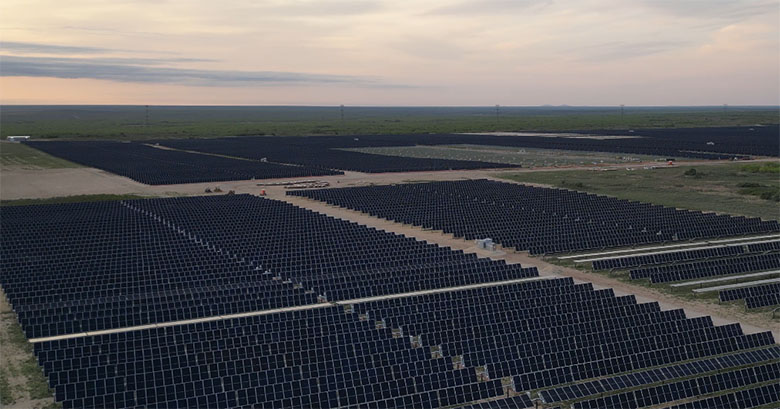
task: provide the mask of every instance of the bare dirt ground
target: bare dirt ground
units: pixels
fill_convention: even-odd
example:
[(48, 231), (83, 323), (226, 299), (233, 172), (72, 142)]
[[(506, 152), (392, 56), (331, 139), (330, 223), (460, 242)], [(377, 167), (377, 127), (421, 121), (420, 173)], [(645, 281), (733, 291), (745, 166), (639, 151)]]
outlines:
[[(223, 191), (234, 190), (238, 193), (259, 193), (258, 181), (247, 180), (243, 181), (217, 182), (154, 186), (142, 184), (131, 179), (94, 168), (30, 169), (21, 167), (7, 166), (0, 169), (0, 200), (33, 199), (92, 194), (131, 194), (155, 196), (173, 196), (202, 194), (206, 188), (220, 187)], [(489, 169), (487, 170), (462, 170), (431, 172), (407, 172), (372, 174), (356, 172), (345, 172), (345, 175), (337, 175), (306, 178), (330, 182), (331, 187), (400, 183), (415, 181), (430, 181), (487, 178), (503, 169)], [(663, 167), (668, 165), (657, 162), (642, 162), (644, 163), (594, 165), (586, 166), (565, 166), (549, 168), (510, 168), (511, 172), (528, 172), (557, 170), (622, 169), (626, 167), (651, 166)], [(694, 162), (677, 162), (674, 166), (682, 166), (694, 164), (698, 166), (728, 162), (726, 161)], [(303, 178), (288, 178), (284, 179), (262, 180), (266, 182), (299, 180)]]
[(3, 168), (0, 172), (0, 196), (3, 200), (32, 199), (75, 195), (98, 194), (113, 194), (136, 193), (141, 194), (147, 190), (149, 186), (98, 169), (88, 168), (36, 169), (38, 170), (25, 169)]

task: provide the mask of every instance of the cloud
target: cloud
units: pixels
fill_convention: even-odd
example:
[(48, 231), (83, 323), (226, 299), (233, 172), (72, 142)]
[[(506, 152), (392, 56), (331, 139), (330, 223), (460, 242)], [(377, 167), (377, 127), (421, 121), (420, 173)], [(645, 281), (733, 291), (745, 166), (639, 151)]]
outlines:
[(780, 9), (776, 0), (639, 0), (639, 2), (647, 7), (661, 11), (671, 15), (701, 19), (716, 19), (730, 21), (738, 21), (750, 17), (758, 15), (764, 15), (768, 13), (777, 13)]
[(409, 36), (394, 43), (395, 47), (400, 50), (411, 56), (420, 58), (429, 59), (452, 60), (463, 56), (467, 51), (453, 42), (443, 41), (436, 38), (417, 36)]
[(357, 76), (331, 75), (290, 72), (211, 70), (144, 66), (145, 59), (121, 59), (122, 63), (110, 63), (103, 59), (25, 57), (2, 55), (0, 59), (0, 76), (11, 77), (43, 77), (73, 79), (93, 79), (124, 82), (180, 84), (195, 86), (220, 86), (330, 84), (387, 87), (404, 87), (398, 85), (386, 84), (374, 78)]
[(530, 9), (539, 9), (553, 4), (554, 0), (486, 0), (482, 1), (468, 0), (434, 9), (425, 14), (432, 15), (476, 15), (499, 14), (528, 11)]
[(600, 62), (601, 61), (610, 61), (648, 56), (674, 50), (685, 47), (690, 46), (690, 43), (686, 41), (616, 41), (580, 48), (575, 51), (581, 55), (583, 60)]
[(21, 53), (63, 54), (97, 54), (106, 53), (114, 51), (109, 49), (96, 47), (68, 46), (48, 44), (21, 42), (14, 42), (4, 41), (0, 43), (0, 47), (5, 51), (9, 51)]
[(377, 11), (382, 9), (383, 5), (379, 2), (364, 0), (344, 0), (322, 1), (296, 1), (286, 0), (277, 4), (261, 6), (270, 13), (278, 15), (301, 16), (311, 16), (358, 15)]
[[(41, 54), (58, 55), (91, 54), (95, 55), (102, 54), (111, 54), (115, 53), (122, 54), (178, 54), (174, 52), (147, 51), (136, 51), (121, 49), (115, 49), (98, 47), (72, 46), (50, 44), (23, 42), (10, 42), (4, 41), (0, 43), (0, 49), (13, 54)], [(107, 63), (128, 63), (157, 65), (166, 63), (191, 62), (212, 62), (216, 61), (212, 59), (192, 58), (125, 58), (118, 57), (114, 58), (108, 58), (92, 59), (92, 61)]]

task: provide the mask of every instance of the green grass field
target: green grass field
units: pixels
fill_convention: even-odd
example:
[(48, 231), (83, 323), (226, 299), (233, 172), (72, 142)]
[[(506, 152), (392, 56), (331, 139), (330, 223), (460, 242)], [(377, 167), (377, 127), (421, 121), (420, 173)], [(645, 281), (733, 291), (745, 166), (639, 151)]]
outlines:
[(710, 211), (780, 220), (780, 204), (772, 198), (763, 198), (744, 188), (746, 184), (758, 185), (769, 191), (780, 189), (780, 179), (774, 170), (780, 163), (774, 161), (774, 165), (764, 165), (770, 171), (754, 172), (752, 167), (736, 163), (732, 164), (702, 165), (695, 168), (697, 174), (691, 175), (690, 166), (669, 168), (605, 171), (584, 170), (568, 171), (554, 171), (523, 173), (502, 173), (495, 176), (515, 181), (542, 184), (599, 194), (675, 207), (695, 210)]
[(766, 124), (777, 123), (780, 112), (777, 107), (731, 107), (726, 113), (719, 107), (628, 107), (622, 117), (618, 107), (502, 107), (497, 119), (494, 107), (443, 107), (435, 108), (385, 107), (345, 107), (343, 122), (339, 107), (294, 107), (274, 106), (252, 107), (183, 107), (175, 106), (149, 107), (148, 121), (144, 106), (3, 106), (0, 112), (0, 136), (17, 135), (31, 135), (37, 138), (83, 138), (134, 139), (269, 135), (395, 134), (541, 130), (557, 131), (566, 130), (622, 129), (664, 127), (697, 127)]
[(384, 155), (421, 158), (450, 159), (473, 161), (479, 161), (520, 165), (524, 167), (538, 167), (584, 165), (607, 163), (625, 163), (654, 160), (658, 158), (648, 156), (628, 154), (613, 154), (605, 153), (555, 150), (493, 146), (461, 145), (453, 145), (449, 146), (421, 146), (399, 147), (381, 147), (346, 149), (347, 150)]
[(0, 144), (0, 167), (4, 168), (11, 167), (25, 168), (30, 169), (53, 168), (67, 168), (82, 167), (80, 165), (61, 159), (19, 143), (14, 143), (2, 141)]

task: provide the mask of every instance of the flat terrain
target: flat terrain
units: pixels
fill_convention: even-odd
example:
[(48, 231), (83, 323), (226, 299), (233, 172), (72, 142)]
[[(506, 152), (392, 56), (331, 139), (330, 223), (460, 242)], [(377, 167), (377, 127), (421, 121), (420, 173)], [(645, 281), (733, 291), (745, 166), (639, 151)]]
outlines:
[(558, 187), (598, 194), (602, 194), (624, 199), (648, 202), (674, 207), (697, 210), (719, 212), (779, 220), (780, 216), (780, 204), (772, 197), (762, 198), (761, 193), (780, 191), (780, 163), (774, 161), (764, 167), (737, 163), (721, 163), (716, 165), (709, 163), (679, 163), (673, 167), (661, 166), (655, 169), (633, 166), (632, 170), (613, 168), (609, 171), (604, 169), (561, 171), (518, 172), (497, 174), (499, 178), (519, 182)]
[(74, 168), (82, 166), (50, 155), (43, 152), (20, 143), (16, 143), (0, 141), (0, 169), (27, 169)]
[(445, 146), (384, 147), (361, 148), (349, 149), (350, 150), (365, 153), (407, 157), (422, 158), (467, 160), (511, 164), (528, 167), (574, 166), (595, 165), (607, 163), (627, 163), (650, 162), (657, 158), (641, 155), (556, 150), (494, 146), (463, 145)]
[(147, 185), (94, 168), (61, 168), (34, 170), (23, 168), (13, 169), (5, 168), (0, 171), (0, 199), (5, 200), (34, 199), (79, 195), (110, 194), (165, 195), (166, 189), (155, 189)]
[[(747, 334), (771, 329), (776, 339), (780, 339), (780, 319), (772, 320), (770, 312), (749, 313), (735, 303), (721, 305), (713, 302), (712, 295), (692, 296), (689, 288), (678, 292), (603, 273), (596, 273), (506, 249), (494, 252), (476, 249), (474, 243), (442, 233), (380, 219), (365, 214), (286, 194), (283, 186), (258, 186), (272, 181), (242, 181), (156, 186), (146, 185), (96, 169), (81, 167), (49, 156), (12, 148), (4, 153), (0, 174), (0, 199), (6, 201), (19, 199), (88, 200), (104, 200), (109, 198), (196, 195), (203, 195), (205, 189), (218, 187), (224, 192), (259, 194), (262, 188), (268, 196), (335, 217), (491, 258), (538, 268), (542, 276), (569, 276), (581, 282), (591, 282), (598, 288), (613, 288), (618, 295), (634, 294), (640, 302), (658, 301), (664, 309), (684, 308), (689, 317), (709, 315), (717, 325), (739, 322)], [(550, 166), (559, 161), (563, 168), (523, 169), (509, 171), (479, 170), (369, 174), (348, 171), (343, 175), (304, 178), (328, 182), (333, 188), (424, 181), (484, 178), (507, 181), (550, 185), (685, 208), (716, 211), (780, 219), (778, 203), (753, 194), (757, 188), (740, 186), (748, 183), (769, 187), (780, 186), (780, 179), (766, 160), (740, 163), (688, 161), (678, 163), (673, 167), (654, 161), (621, 163), (618, 155), (575, 153), (564, 153), (558, 159), (554, 154), (538, 150), (532, 153), (534, 159)], [(48, 407), (54, 403), (38, 367), (4, 298), (0, 303), (0, 392), (0, 404), (14, 408)], [(512, 149), (476, 147), (441, 147), (431, 154), (454, 155), (522, 155)], [(23, 158), (5, 162), (6, 152), (11, 157)], [(87, 197), (64, 199), (59, 197), (91, 195)], [(1, 147), (23, 145), (2, 143)], [(283, 179), (291, 182), (302, 178)], [(696, 168), (695, 175), (688, 171)], [(637, 170), (626, 170), (627, 166)]]
[(244, 106), (214, 107), (150, 106), (147, 111), (144, 106), (3, 106), (0, 112), (0, 137), (11, 135), (32, 135), (37, 138), (143, 139), (259, 135), (299, 135), (440, 133), (531, 130), (540, 131), (731, 126), (778, 123), (778, 107), (730, 107), (726, 113), (721, 107), (626, 107), (623, 116), (619, 107), (500, 107), (498, 117), (494, 106), (470, 107), (344, 107), (342, 119), (340, 107)]
[[(124, 177), (93, 168), (26, 169), (22, 167), (8, 167), (0, 172), (0, 200), (7, 200), (51, 198), (78, 195), (113, 194), (129, 194), (143, 196), (171, 196), (203, 194), (206, 188), (220, 187), (223, 191), (234, 190), (238, 193), (248, 193), (257, 194), (261, 188), (256, 185), (261, 182), (248, 180), (244, 181), (216, 182), (153, 186), (140, 183)], [(410, 172), (376, 173), (347, 172), (343, 175), (265, 180), (261, 183), (307, 179), (314, 179), (329, 182), (332, 187), (351, 185), (386, 184), (416, 181), (449, 180), (487, 178), (501, 170), (490, 169), (488, 170), (461, 170), (430, 172)], [(600, 167), (607, 169), (623, 169), (625, 164), (606, 164)], [(521, 173), (536, 172), (536, 169), (519, 169), (512, 173)], [(583, 170), (592, 169), (591, 165), (566, 168)], [(636, 164), (651, 166), (657, 165), (656, 162)], [(555, 173), (564, 169), (553, 169)], [(694, 165), (700, 162), (689, 162)]]

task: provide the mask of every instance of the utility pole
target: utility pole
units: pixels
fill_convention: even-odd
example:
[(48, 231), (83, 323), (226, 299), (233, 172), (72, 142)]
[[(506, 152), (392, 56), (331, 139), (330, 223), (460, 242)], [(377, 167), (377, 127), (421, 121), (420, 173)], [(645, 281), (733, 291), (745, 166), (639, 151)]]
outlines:
[(497, 126), (500, 120), (500, 105), (498, 104), (496, 104), (495, 106), (496, 122)]
[(625, 105), (623, 104), (620, 105), (621, 123), (624, 119), (624, 109)]
[(344, 104), (340, 105), (340, 117), (342, 124), (344, 123)]
[(148, 127), (149, 123), (149, 106), (147, 105), (145, 105), (145, 127)]

